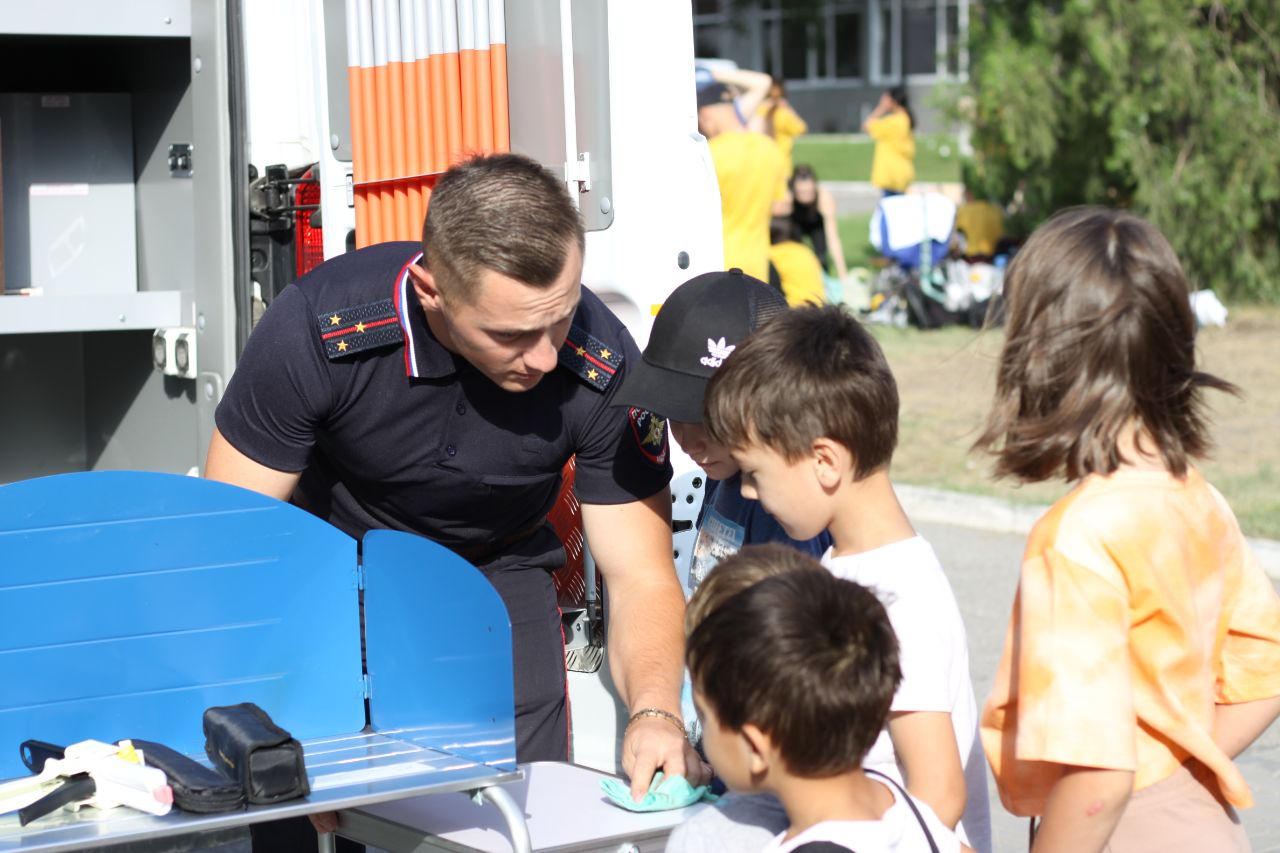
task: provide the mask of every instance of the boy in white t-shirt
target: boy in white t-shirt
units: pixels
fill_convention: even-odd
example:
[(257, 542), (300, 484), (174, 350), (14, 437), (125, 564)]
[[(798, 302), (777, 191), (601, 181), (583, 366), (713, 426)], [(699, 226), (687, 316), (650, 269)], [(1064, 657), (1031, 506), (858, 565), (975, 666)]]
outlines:
[(901, 675), (897, 641), (882, 604), (871, 590), (828, 573), (812, 558), (784, 545), (749, 546), (722, 562), (693, 596), (686, 617), (686, 659), (704, 732), (704, 746), (721, 779), (735, 792), (771, 792), (784, 806), (790, 825), (766, 843), (765, 851), (812, 853), (849, 850), (861, 853), (945, 853), (968, 850), (924, 803), (916, 801), (888, 776), (862, 768), (862, 759), (882, 728)]
[(966, 636), (954, 595), (930, 545), (916, 533), (897, 500), (888, 472), (897, 436), (898, 397), (895, 381), (877, 342), (846, 310), (839, 306), (796, 309), (772, 321), (743, 342), (708, 384), (705, 425), (712, 438), (730, 448), (742, 471), (742, 496), (757, 499), (792, 538), (807, 538), (827, 529), (835, 542), (822, 561), (835, 575), (873, 588), (885, 605), (901, 646), (902, 683), (894, 697), (887, 725), (867, 755), (866, 765), (896, 778), (980, 853), (990, 852), (990, 823), (984, 762), (977, 736), (977, 713), (969, 672)]

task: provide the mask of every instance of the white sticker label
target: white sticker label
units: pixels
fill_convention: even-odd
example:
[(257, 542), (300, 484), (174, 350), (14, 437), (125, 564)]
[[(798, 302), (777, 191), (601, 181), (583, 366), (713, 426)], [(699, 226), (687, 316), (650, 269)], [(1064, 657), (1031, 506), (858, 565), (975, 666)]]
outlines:
[(38, 197), (54, 197), (87, 196), (89, 192), (89, 183), (58, 183), (56, 184), (32, 184), (29, 188), (29, 196), (33, 198)]

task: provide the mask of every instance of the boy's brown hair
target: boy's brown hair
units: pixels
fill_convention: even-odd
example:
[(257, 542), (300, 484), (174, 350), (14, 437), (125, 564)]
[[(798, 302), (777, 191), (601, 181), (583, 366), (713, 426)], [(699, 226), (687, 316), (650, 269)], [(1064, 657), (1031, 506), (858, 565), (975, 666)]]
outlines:
[(1082, 207), (1060, 212), (1037, 229), (1011, 262), (1004, 285), (1007, 316), (1004, 346), (998, 363), (995, 401), (983, 432), (973, 446), (996, 456), (995, 473), (1030, 482), (1062, 475), (1070, 482), (1091, 473), (1110, 474), (1122, 463), (1118, 442), (1125, 430), (1140, 424), (1155, 444), (1154, 450), (1173, 475), (1184, 476), (1190, 458), (1204, 455), (1210, 443), (1201, 394), (1203, 387), (1238, 392), (1234, 385), (1195, 369), (1195, 318), (1189, 302), (1189, 288), (1173, 248), (1153, 225), (1126, 211)]
[(862, 479), (889, 464), (896, 443), (899, 401), (895, 380), (877, 342), (843, 306), (810, 306), (793, 309), (766, 323), (739, 346), (708, 383), (704, 423), (711, 438), (731, 449), (760, 443), (794, 462), (809, 451), (814, 440), (824, 437), (840, 442), (850, 450), (855, 460), (854, 479)]
[(883, 727), (901, 677), (897, 640), (882, 604), (871, 591), (855, 583), (836, 578), (807, 555), (782, 545), (749, 546), (722, 561), (711, 573), (737, 574), (736, 564), (751, 560), (772, 561), (787, 567), (728, 596), (704, 614), (687, 638), (686, 659), (698, 698), (712, 708), (720, 724), (736, 731), (751, 723), (771, 738), (789, 772), (805, 778), (823, 778), (858, 768)]

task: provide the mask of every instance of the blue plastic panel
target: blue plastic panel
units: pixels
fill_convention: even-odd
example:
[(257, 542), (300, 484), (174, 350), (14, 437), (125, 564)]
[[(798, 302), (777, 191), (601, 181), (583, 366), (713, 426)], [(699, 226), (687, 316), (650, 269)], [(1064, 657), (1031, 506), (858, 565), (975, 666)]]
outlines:
[(498, 767), (515, 767), (513, 678), (510, 623), (505, 606), (496, 591), (476, 568), (454, 553), (426, 539), (402, 532), (370, 531), (363, 540), (367, 660), (371, 690), (371, 722), (376, 731)]
[(253, 701), (300, 739), (355, 732), (364, 726), (355, 541), (301, 509), (242, 489), (188, 477), (140, 472), (93, 472), (42, 478), (0, 487), (0, 779), (26, 773), (18, 760), (18, 744), (29, 737), (62, 744), (87, 739), (146, 738), (191, 754), (203, 752), (202, 713), (209, 706)]

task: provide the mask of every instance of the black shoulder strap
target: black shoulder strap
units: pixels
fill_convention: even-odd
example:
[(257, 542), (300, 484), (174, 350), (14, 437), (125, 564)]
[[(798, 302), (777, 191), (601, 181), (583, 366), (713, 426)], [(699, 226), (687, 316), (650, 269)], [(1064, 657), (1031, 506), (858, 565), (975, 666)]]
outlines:
[(873, 769), (865, 768), (863, 772), (882, 778), (890, 784), (898, 791), (915, 816), (928, 842), (931, 853), (941, 853), (920, 811), (910, 796), (902, 786), (890, 776)]
[(606, 390), (622, 364), (624, 359), (618, 349), (611, 347), (593, 336), (584, 329), (576, 325), (572, 325), (569, 333), (558, 354), (559, 364), (580, 377), (589, 385), (599, 391)]
[(404, 334), (392, 299), (384, 299), (379, 301), (321, 313), (316, 316), (317, 329), (327, 357), (332, 360), (388, 345), (404, 343)]

